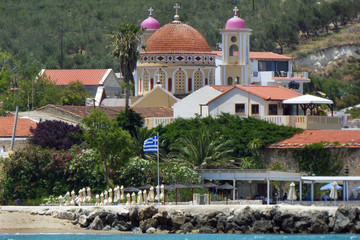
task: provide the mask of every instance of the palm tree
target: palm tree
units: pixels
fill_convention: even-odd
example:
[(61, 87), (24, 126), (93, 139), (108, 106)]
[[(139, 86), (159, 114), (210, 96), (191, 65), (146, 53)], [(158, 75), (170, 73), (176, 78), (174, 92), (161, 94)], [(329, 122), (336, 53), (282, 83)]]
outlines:
[[(141, 41), (141, 36), (144, 30), (140, 26), (131, 24), (125, 24), (112, 31), (109, 35), (112, 41), (108, 45), (111, 49), (111, 55), (119, 59), (120, 63), (120, 71), (123, 77), (126, 84), (126, 94), (125, 111), (127, 111), (129, 106), (130, 90), (130, 83), (134, 83), (133, 71), (136, 69), (137, 60), (140, 54), (139, 51), (140, 48), (138, 47)], [(146, 47), (142, 46), (140, 47), (144, 49)]]
[(171, 156), (175, 158), (176, 161), (184, 161), (189, 164), (194, 168), (215, 168), (220, 166), (224, 168), (224, 165), (230, 165), (229, 154), (233, 151), (228, 149), (228, 145), (232, 142), (229, 140), (224, 141), (221, 136), (212, 137), (208, 129), (200, 128), (190, 132), (189, 136), (180, 138), (173, 143), (170, 147), (171, 151)]

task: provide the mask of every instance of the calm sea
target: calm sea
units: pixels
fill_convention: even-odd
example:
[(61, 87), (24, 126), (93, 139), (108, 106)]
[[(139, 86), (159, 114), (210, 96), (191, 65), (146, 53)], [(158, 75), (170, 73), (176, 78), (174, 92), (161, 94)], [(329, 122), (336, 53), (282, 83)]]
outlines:
[(321, 239), (332, 240), (341, 240), (360, 239), (360, 235), (330, 235), (332, 234), (324, 235), (288, 235), (284, 234), (280, 235), (270, 234), (262, 234), (264, 235), (254, 234), (248, 235), (244, 234), (240, 235), (234, 234), (206, 234), (184, 235), (127, 235), (119, 234), (121, 235), (101, 234), (0, 234), (0, 240), (45, 240), (49, 239), (54, 240), (119, 240), (276, 240), (317, 240)]

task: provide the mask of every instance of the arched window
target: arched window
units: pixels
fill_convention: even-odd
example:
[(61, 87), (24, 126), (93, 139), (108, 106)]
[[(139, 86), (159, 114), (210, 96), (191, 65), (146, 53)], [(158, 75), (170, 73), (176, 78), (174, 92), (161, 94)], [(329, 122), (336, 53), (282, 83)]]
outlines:
[(163, 70), (159, 70), (155, 75), (156, 79), (156, 84), (159, 80), (160, 82), (160, 83), (162, 87), (162, 88), (166, 89), (166, 75), (164, 71)]
[(208, 84), (212, 85), (210, 84), (214, 84), (213, 70), (210, 70), (209, 75), (209, 77)]
[(234, 78), (230, 77), (228, 79), (228, 85), (233, 85), (233, 79)]
[(144, 71), (143, 78), (143, 87), (144, 91), (149, 91), (149, 82), (150, 78), (149, 80), (149, 75), (147, 71)]
[(203, 75), (201, 71), (199, 70), (195, 72), (194, 77), (194, 91), (198, 90), (199, 89), (203, 86)]
[(174, 78), (175, 86), (175, 94), (185, 94), (185, 80), (186, 82), (185, 76), (185, 72), (181, 70), (178, 70), (175, 74), (175, 80)]
[(231, 45), (229, 51), (229, 56), (239, 56), (239, 50), (237, 45)]
[(209, 79), (205, 78), (205, 85), (208, 85), (208, 80)]
[(168, 91), (171, 92), (172, 92), (172, 78), (169, 78), (168, 81)]
[(236, 84), (240, 84), (240, 77), (236, 77)]
[(191, 92), (192, 90), (192, 79), (190, 78), (188, 78), (188, 92)]
[(150, 89), (151, 91), (154, 87), (154, 80), (155, 79), (151, 78), (150, 83)]

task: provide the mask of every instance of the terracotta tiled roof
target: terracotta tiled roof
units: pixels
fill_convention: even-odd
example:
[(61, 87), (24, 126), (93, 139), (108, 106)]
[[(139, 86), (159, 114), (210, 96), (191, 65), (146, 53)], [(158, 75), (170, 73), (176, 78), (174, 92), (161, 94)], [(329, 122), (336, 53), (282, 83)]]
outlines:
[[(26, 138), (30, 136), (31, 136), (31, 134), (29, 130), (31, 128), (36, 128), (37, 124), (33, 121), (29, 119), (23, 118), (18, 118), (17, 122), (16, 135), (17, 138)], [(6, 117), (0, 117), (0, 137), (7, 138), (13, 137), (12, 136), (14, 124), (15, 116), (8, 116)]]
[(287, 78), (277, 77), (272, 78), (277, 81), (312, 81), (308, 78)]
[(71, 83), (72, 82), (79, 81), (84, 85), (98, 85), (100, 84), (102, 79), (107, 73), (109, 69), (71, 69), (67, 70), (63, 69), (58, 69), (56, 70), (46, 70), (44, 71), (42, 76), (47, 77), (52, 81), (53, 81), (58, 85), (67, 85)]
[[(250, 59), (263, 60), (272, 60), (287, 61), (292, 60), (292, 58), (279, 54), (271, 52), (250, 52), (249, 55)], [(212, 51), (212, 53), (218, 55), (216, 56), (222, 57), (222, 51)]]
[(280, 101), (300, 96), (302, 96), (302, 94), (296, 92), (284, 87), (280, 86), (267, 86), (247, 85), (236, 85), (236, 87), (243, 90), (253, 94), (266, 100), (280, 100)]
[(356, 148), (360, 148), (360, 130), (305, 130), (304, 132), (296, 134), (292, 137), (283, 141), (279, 142), (276, 144), (269, 146), (269, 148), (303, 148), (308, 144), (319, 143), (323, 142), (328, 143), (328, 147), (339, 147)]
[[(163, 107), (134, 107), (130, 108), (132, 109), (138, 113), (144, 118), (153, 117), (172, 117), (173, 113), (172, 109), (167, 108)], [(48, 105), (43, 107), (44, 108), (52, 107), (70, 114), (78, 117), (82, 118), (90, 113), (93, 107), (87, 106), (72, 106), (52, 105)], [(120, 112), (125, 110), (125, 107), (108, 107), (100, 106), (99, 109), (103, 110), (107, 116), (111, 119), (112, 119), (116, 118), (116, 114), (119, 114)], [(41, 108), (37, 110), (41, 110), (43, 108)]]
[(182, 23), (170, 23), (165, 25), (154, 33), (147, 42), (147, 53), (207, 53), (211, 54), (211, 50), (207, 42), (203, 36), (196, 30), (192, 27), (186, 24)]
[(225, 92), (233, 88), (233, 86), (217, 85), (208, 85), (211, 87), (221, 92)]
[(292, 60), (292, 58), (279, 54), (271, 52), (250, 52), (250, 59), (263, 60), (272, 60), (287, 61)]
[(266, 100), (271, 101), (271, 100), (276, 101), (280, 101), (292, 98), (299, 96), (302, 96), (302, 94), (296, 92), (286, 88), (279, 86), (264, 86), (244, 85), (238, 85), (234, 86), (223, 86), (226, 87), (231, 87), (225, 91), (221, 94), (214, 98), (207, 103), (209, 103), (220, 97), (228, 92), (232, 89), (234, 88), (238, 88), (244, 91), (248, 92)]

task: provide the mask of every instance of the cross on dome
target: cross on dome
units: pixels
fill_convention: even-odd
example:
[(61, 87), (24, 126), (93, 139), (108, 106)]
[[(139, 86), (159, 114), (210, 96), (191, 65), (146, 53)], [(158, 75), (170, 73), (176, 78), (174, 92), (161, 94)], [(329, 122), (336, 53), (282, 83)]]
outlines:
[(173, 23), (180, 23), (179, 19), (180, 19), (179, 15), (178, 14), (178, 10), (180, 7), (180, 6), (177, 2), (173, 8), (176, 10), (176, 16), (175, 14)]
[(233, 10), (235, 14), (233, 15), (236, 16), (237, 16), (237, 11), (239, 11), (239, 10), (235, 5), (235, 8)]
[(148, 10), (150, 14), (148, 15), (151, 16), (152, 16), (153, 8), (151, 6)]
[(176, 11), (176, 15), (178, 15), (178, 9), (180, 9), (180, 4), (179, 6), (177, 2), (174, 7)]

